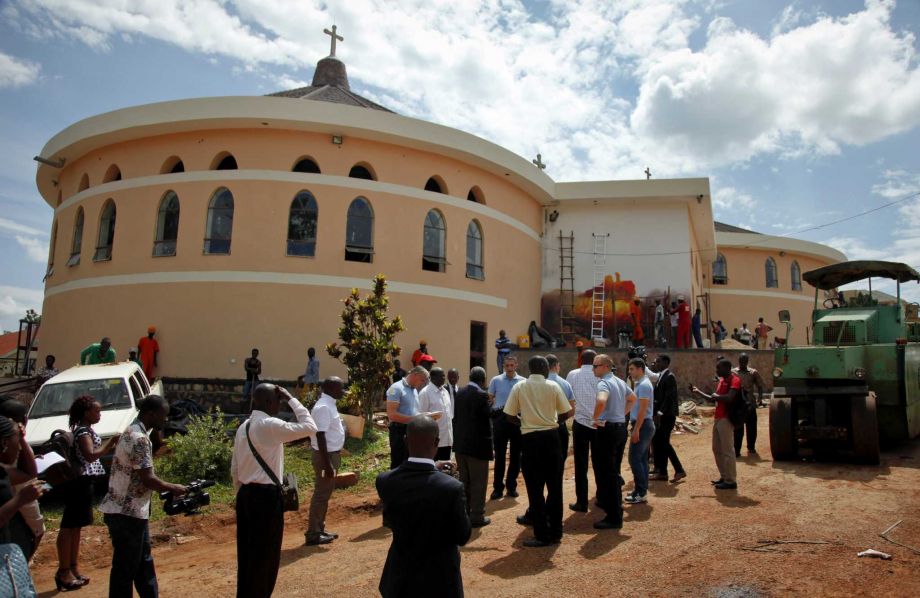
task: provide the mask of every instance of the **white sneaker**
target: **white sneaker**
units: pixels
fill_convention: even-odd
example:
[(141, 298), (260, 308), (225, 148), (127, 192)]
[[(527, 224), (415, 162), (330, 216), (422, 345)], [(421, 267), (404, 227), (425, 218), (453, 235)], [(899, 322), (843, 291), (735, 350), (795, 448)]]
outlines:
[(637, 495), (633, 494), (626, 497), (624, 501), (631, 504), (647, 503), (647, 495)]

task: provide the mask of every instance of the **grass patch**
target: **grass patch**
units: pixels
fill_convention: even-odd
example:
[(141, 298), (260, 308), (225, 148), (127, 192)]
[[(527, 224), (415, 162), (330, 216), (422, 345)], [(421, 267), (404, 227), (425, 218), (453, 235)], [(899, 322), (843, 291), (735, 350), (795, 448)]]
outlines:
[[(360, 481), (353, 487), (335, 491), (350, 493), (362, 492), (373, 485), (377, 474), (389, 468), (389, 448), (387, 432), (367, 425), (363, 439), (346, 438), (345, 449), (348, 454), (342, 457), (341, 472), (352, 471), (358, 473)], [(294, 444), (285, 445), (284, 472), (292, 472), (297, 476), (302, 508), (309, 500), (314, 482), (314, 473), (311, 460), (312, 450), (308, 440)], [(234, 508), (235, 493), (232, 482), (223, 482), (208, 489), (211, 499), (211, 505), (205, 508), (205, 513)], [(42, 499), (41, 506), (47, 529), (58, 530), (63, 511), (63, 499), (53, 492)], [(192, 480), (171, 477), (168, 464), (171, 454), (155, 457), (154, 471), (168, 481), (176, 483), (186, 483)], [(155, 493), (151, 500), (151, 522), (168, 517), (163, 511), (161, 501)], [(105, 494), (105, 483), (97, 487), (96, 506)], [(94, 524), (103, 525), (102, 514), (94, 508)]]

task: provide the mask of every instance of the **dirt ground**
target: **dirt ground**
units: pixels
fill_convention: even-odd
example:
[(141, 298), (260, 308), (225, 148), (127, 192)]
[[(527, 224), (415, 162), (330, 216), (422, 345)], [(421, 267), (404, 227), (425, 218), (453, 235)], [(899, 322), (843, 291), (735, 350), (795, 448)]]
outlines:
[[(593, 508), (587, 515), (565, 510), (563, 542), (558, 546), (534, 550), (521, 547), (531, 532), (514, 521), (527, 508), (525, 495), (488, 502), (492, 524), (475, 532), (461, 555), (466, 596), (614, 596), (714, 596), (725, 598), (798, 595), (920, 597), (920, 555), (881, 539), (878, 534), (901, 519), (891, 538), (920, 549), (920, 441), (884, 454), (880, 467), (807, 463), (773, 463), (770, 459), (766, 409), (759, 410), (759, 456), (742, 456), (738, 464), (739, 490), (715, 492), (708, 481), (717, 476), (711, 452), (711, 419), (699, 436), (684, 433), (673, 440), (689, 476), (679, 484), (652, 481), (648, 505), (627, 506), (623, 530), (596, 532), (591, 524), (602, 516)], [(303, 546), (306, 509), (288, 516), (276, 596), (313, 596), (319, 591), (344, 597), (375, 596), (391, 533), (382, 526), (376, 495), (372, 490), (360, 495), (335, 495), (326, 527), (341, 534), (335, 543), (320, 547)], [(233, 513), (225, 512), (191, 518), (179, 517), (154, 524), (154, 553), (162, 597), (233, 596), (235, 592), (235, 531)], [(93, 580), (78, 595), (82, 598), (106, 596), (111, 549), (104, 526), (84, 530), (83, 573)], [(54, 595), (54, 532), (49, 532), (32, 570), (42, 597)], [(567, 460), (564, 491), (566, 503), (574, 499), (572, 457)], [(857, 552), (872, 548), (892, 554), (892, 561), (856, 557)], [(826, 542), (815, 544), (778, 544), (754, 551), (760, 540)]]

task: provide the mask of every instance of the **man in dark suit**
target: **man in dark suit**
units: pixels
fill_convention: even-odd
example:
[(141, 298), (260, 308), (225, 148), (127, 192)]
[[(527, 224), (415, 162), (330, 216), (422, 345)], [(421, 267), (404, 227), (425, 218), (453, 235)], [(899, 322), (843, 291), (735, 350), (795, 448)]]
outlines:
[(678, 413), (678, 390), (676, 378), (669, 368), (670, 364), (670, 356), (662, 354), (658, 356), (656, 361), (659, 377), (654, 393), (654, 408), (656, 424), (656, 432), (653, 438), (653, 450), (655, 465), (655, 470), (650, 476), (650, 480), (668, 481), (667, 465), (669, 459), (675, 470), (674, 478), (670, 481), (675, 482), (687, 477), (674, 448), (671, 444), (670, 437), (674, 427)]
[(384, 507), (384, 517), (394, 533), (378, 589), (384, 598), (411, 598), (425, 596), (436, 596), (448, 598), (463, 598), (459, 548), (470, 539), (471, 525), (467, 510), (463, 484), (439, 470), (433, 459), (437, 451), (439, 438), (437, 422), (427, 416), (416, 416), (407, 425), (407, 440), (409, 459), (394, 469), (377, 475), (376, 487)]
[(489, 462), (493, 457), (489, 396), (486, 390), (486, 371), (481, 367), (474, 367), (469, 374), (470, 383), (458, 391), (454, 407), (454, 417), (453, 421), (454, 439), (453, 447), (459, 470), (460, 480), (464, 485), (472, 527), (482, 527), (492, 522), (484, 514), (489, 475)]

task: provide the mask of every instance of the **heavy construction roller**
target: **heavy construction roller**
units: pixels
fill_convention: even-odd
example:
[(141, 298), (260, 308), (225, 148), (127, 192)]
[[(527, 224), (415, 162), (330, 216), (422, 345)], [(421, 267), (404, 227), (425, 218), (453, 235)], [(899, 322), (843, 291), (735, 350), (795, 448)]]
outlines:
[[(805, 273), (804, 279), (817, 289), (811, 325), (812, 339), (810, 346), (776, 348), (775, 352), (774, 397), (770, 405), (770, 438), (773, 460), (782, 461), (809, 457), (832, 460), (852, 459), (865, 464), (879, 464), (880, 446), (889, 446), (920, 436), (920, 324), (916, 304), (902, 305), (900, 284), (920, 280), (919, 272), (902, 263), (874, 261), (852, 261), (825, 267)], [(894, 279), (897, 284), (897, 303), (881, 305), (871, 291), (873, 278)], [(819, 304), (819, 299), (840, 286), (869, 279), (869, 294), (861, 293), (847, 303), (841, 294), (833, 292)], [(791, 327), (788, 311), (782, 311), (779, 317), (787, 326)]]

